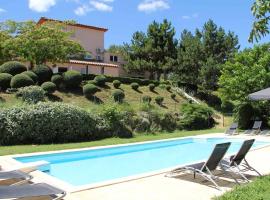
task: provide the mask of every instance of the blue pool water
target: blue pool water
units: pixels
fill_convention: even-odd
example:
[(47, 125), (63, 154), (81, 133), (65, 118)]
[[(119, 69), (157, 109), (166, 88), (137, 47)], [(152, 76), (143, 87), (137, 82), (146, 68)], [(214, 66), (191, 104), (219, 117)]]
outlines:
[[(215, 144), (231, 141), (232, 143), (228, 151), (228, 155), (237, 152), (243, 141), (242, 139), (209, 138), (184, 138), (186, 139), (181, 139), (166, 141), (162, 141), (150, 143), (99, 149), (60, 153), (37, 155), (39, 156), (17, 157), (15, 159), (24, 163), (44, 160), (50, 162), (50, 169), (49, 174), (74, 186), (79, 186), (106, 181), (149, 172), (168, 168), (194, 162), (208, 158)], [(270, 143), (256, 141), (253, 147), (260, 147), (268, 145)]]

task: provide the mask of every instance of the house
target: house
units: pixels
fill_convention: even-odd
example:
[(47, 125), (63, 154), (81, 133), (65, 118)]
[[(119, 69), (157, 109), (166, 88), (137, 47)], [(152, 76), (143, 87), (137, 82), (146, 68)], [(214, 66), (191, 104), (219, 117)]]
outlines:
[[(102, 74), (112, 76), (126, 76), (127, 74), (123, 68), (124, 62), (120, 55), (115, 54), (105, 51), (104, 46), (104, 38), (105, 34), (109, 29), (75, 23), (73, 24), (67, 24), (64, 29), (68, 31), (72, 32), (71, 39), (76, 41), (80, 43), (82, 47), (86, 50), (87, 54), (85, 55), (83, 59), (77, 60), (79, 59), (72, 59), (68, 61), (70, 62), (64, 63), (60, 63), (52, 66), (54, 73), (63, 72), (70, 70), (75, 70), (80, 72), (83, 74)], [(56, 20), (43, 17), (38, 21), (38, 24), (42, 24), (48, 21), (54, 21), (58, 22), (63, 23), (63, 21)]]

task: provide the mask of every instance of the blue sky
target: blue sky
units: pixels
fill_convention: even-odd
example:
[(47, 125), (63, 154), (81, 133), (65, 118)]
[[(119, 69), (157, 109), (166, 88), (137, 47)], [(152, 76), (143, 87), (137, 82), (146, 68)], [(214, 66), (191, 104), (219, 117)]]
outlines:
[[(154, 20), (161, 21), (165, 18), (169, 19), (173, 24), (176, 29), (177, 33), (176, 37), (179, 38), (181, 31), (185, 28), (192, 31), (197, 27), (201, 27), (207, 20), (211, 18), (219, 25), (228, 30), (234, 31), (239, 37), (241, 48), (253, 46), (247, 40), (250, 31), (253, 18), (250, 11), (252, 0), (0, 0), (0, 22), (9, 19), (20, 21), (29, 20), (37, 20), (42, 16), (62, 20), (75, 20), (79, 23), (103, 27), (110, 29), (105, 35), (105, 46), (107, 47), (112, 44), (121, 44), (124, 42), (129, 42), (133, 33), (138, 30), (142, 31), (146, 31), (148, 24)], [(268, 42), (270, 37), (267, 37), (259, 42)]]

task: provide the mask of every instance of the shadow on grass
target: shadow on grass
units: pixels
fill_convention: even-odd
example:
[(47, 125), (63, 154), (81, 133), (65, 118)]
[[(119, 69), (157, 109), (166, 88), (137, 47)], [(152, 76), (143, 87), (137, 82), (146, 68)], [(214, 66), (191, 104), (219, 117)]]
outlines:
[(53, 94), (47, 94), (48, 99), (53, 102), (62, 102), (63, 100), (63, 99)]
[(174, 98), (172, 98), (173, 101), (177, 103), (179, 103), (179, 100), (178, 100)]
[(7, 101), (2, 97), (0, 95), (0, 103), (5, 103)]
[(133, 91), (137, 91), (135, 92), (142, 94), (143, 92), (139, 89)]
[(85, 98), (89, 99), (88, 100), (96, 104), (103, 104), (104, 103), (99, 97), (95, 96), (90, 96)]
[(152, 93), (159, 94), (158, 92), (154, 90), (150, 90)]
[(162, 104), (156, 104), (163, 108), (168, 109), (168, 107), (166, 105)]

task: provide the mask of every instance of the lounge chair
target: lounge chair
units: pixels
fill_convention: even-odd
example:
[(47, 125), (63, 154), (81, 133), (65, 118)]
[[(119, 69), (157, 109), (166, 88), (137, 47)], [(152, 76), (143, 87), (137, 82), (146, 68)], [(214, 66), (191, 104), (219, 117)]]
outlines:
[(236, 132), (238, 127), (238, 123), (235, 123), (231, 124), (231, 126), (226, 130), (225, 134), (232, 135), (234, 135)]
[(185, 170), (189, 170), (193, 172), (194, 178), (196, 177), (196, 173), (197, 173), (207, 180), (213, 183), (217, 189), (221, 189), (215, 181), (215, 180), (217, 177), (212, 174), (212, 171), (216, 170), (216, 169), (219, 165), (220, 162), (226, 153), (231, 143), (229, 141), (228, 143), (216, 144), (216, 145), (210, 156), (206, 162), (202, 162), (189, 165), (179, 168), (176, 169), (170, 172), (171, 175), (176, 174)]
[(246, 131), (245, 134), (258, 134), (262, 131), (261, 130), (262, 121), (255, 121), (253, 125), (252, 129)]
[(29, 185), (9, 186), (0, 186), (0, 199), (15, 199), (28, 198), (35, 197), (50, 196), (54, 199), (52, 200), (58, 200), (63, 198), (66, 194), (66, 192), (62, 190), (47, 184), (43, 183), (40, 183), (36, 184)]
[[(241, 176), (244, 180), (249, 181), (248, 179), (242, 172), (248, 171), (252, 171), (256, 172), (260, 177), (262, 175), (256, 170), (252, 167), (250, 165), (245, 158), (252, 146), (255, 141), (255, 139), (250, 139), (252, 140), (248, 140), (244, 141), (241, 147), (237, 153), (229, 158), (230, 159), (223, 159), (220, 163), (220, 167), (225, 171), (229, 171), (237, 174)], [(236, 179), (235, 179), (237, 183), (238, 183)], [(242, 168), (242, 169), (240, 168), (241, 166)]]
[(3, 168), (0, 164), (0, 172), (5, 171), (3, 172), (14, 171), (22, 171), (26, 173), (29, 173), (37, 170), (38, 168), (43, 167), (50, 164), (48, 163), (50, 162), (44, 161), (38, 161), (34, 162), (18, 164), (14, 166), (7, 169), (3, 169)]
[(27, 182), (33, 178), (32, 176), (26, 173), (19, 171), (10, 171), (6, 172), (0, 172), (0, 181), (16, 179), (17, 179), (21, 180), (11, 185), (17, 185)]

